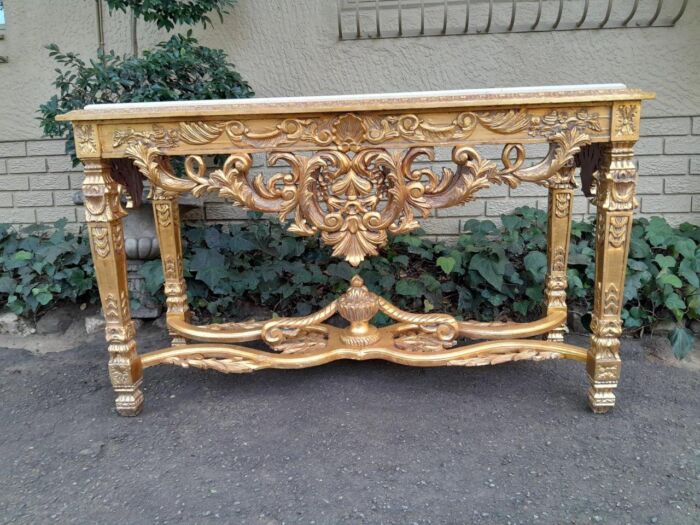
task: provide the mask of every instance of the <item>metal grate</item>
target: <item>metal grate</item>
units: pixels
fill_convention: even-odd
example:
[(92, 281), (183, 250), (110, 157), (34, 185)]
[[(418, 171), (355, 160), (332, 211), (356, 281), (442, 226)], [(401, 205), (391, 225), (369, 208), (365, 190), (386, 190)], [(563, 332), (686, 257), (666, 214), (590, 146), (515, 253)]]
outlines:
[(493, 33), (557, 31), (637, 27), (671, 27), (685, 14), (688, 0), (337, 0), (337, 21), (340, 40)]

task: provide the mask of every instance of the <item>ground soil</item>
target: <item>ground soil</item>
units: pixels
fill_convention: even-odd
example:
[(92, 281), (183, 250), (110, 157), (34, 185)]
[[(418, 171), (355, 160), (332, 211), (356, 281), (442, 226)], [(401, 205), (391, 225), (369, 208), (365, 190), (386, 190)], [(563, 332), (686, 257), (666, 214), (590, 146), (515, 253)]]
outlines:
[[(129, 524), (149, 523), (316, 524), (362, 523), (405, 524), (696, 524), (700, 522), (700, 372), (684, 367), (668, 366), (662, 354), (653, 359), (640, 341), (626, 340), (623, 345), (623, 373), (616, 410), (606, 415), (593, 415), (585, 405), (585, 367), (572, 361), (509, 364), (482, 368), (407, 368), (383, 362), (341, 362), (301, 371), (269, 371), (233, 376), (165, 366), (147, 369), (144, 381), (145, 411), (137, 418), (117, 417), (106, 371), (106, 352), (100, 336), (83, 336), (72, 345), (44, 335), (44, 345), (26, 345), (0, 339), (0, 524), (72, 523)], [(161, 331), (147, 327), (140, 339), (141, 349), (154, 349), (167, 343)], [(587, 344), (584, 337), (572, 337), (577, 344)]]

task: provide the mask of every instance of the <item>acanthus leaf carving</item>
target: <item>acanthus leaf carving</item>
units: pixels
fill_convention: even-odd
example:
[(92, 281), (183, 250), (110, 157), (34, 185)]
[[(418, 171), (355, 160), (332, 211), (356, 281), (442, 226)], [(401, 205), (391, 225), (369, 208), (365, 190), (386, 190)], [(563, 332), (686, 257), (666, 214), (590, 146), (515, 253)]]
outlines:
[[(301, 235), (320, 234), (324, 242), (333, 248), (333, 255), (345, 257), (355, 267), (367, 256), (377, 255), (378, 248), (386, 244), (388, 233), (401, 234), (419, 227), (416, 215), (427, 217), (431, 210), (470, 202), (476, 192), (493, 184), (507, 184), (514, 188), (522, 182), (549, 183), (590, 138), (573, 127), (552, 136), (549, 154), (538, 164), (522, 169), (526, 154), (521, 144), (504, 145), (501, 168), (469, 146), (456, 146), (451, 157), (458, 167), (456, 171), (446, 168), (437, 174), (429, 168), (413, 168), (415, 161), (421, 157), (433, 159), (433, 148), (415, 147), (407, 150), (363, 149), (352, 155), (338, 150), (325, 150), (309, 156), (286, 153), (271, 153), (268, 164), (274, 166), (282, 162), (289, 166), (289, 171), (277, 173), (266, 179), (261, 175), (250, 177), (251, 155), (244, 153), (229, 154), (222, 168), (209, 172), (202, 157), (190, 154), (185, 161), (185, 178), (175, 177), (160, 149), (144, 143), (130, 144), (125, 152), (153, 185), (169, 192), (190, 192), (196, 196), (206, 193), (215, 193), (245, 208), (278, 214), (282, 222), (295, 215), (289, 231)], [(346, 122), (344, 135), (350, 148), (352, 135), (361, 132), (357, 121)], [(160, 215), (156, 204), (159, 221), (168, 219)]]
[(622, 247), (626, 243), (627, 230), (629, 222), (629, 216), (611, 216), (609, 224), (609, 230), (608, 241), (611, 247), (618, 248)]
[(469, 138), (478, 126), (493, 133), (503, 135), (525, 132), (531, 136), (550, 137), (568, 130), (575, 129), (580, 133), (598, 132), (602, 130), (598, 115), (583, 108), (575, 112), (554, 110), (544, 115), (522, 110), (456, 112), (446, 120), (437, 120), (433, 117), (419, 113), (393, 114), (372, 114), (343, 113), (335, 115), (301, 118), (287, 118), (277, 121), (232, 120), (222, 121), (192, 121), (182, 122), (175, 128), (165, 128), (154, 124), (153, 131), (138, 130), (131, 128), (114, 130), (112, 147), (128, 146), (139, 142), (165, 149), (174, 147), (181, 143), (196, 145), (210, 144), (224, 136), (235, 146), (246, 148), (276, 148), (304, 144), (322, 148), (334, 147), (343, 152), (351, 151), (356, 152), (367, 146), (377, 146), (394, 141), (401, 141), (418, 144), (461, 141)]
[(92, 238), (91, 238), (96, 255), (101, 258), (106, 258), (110, 253), (109, 229), (105, 226), (91, 227)]

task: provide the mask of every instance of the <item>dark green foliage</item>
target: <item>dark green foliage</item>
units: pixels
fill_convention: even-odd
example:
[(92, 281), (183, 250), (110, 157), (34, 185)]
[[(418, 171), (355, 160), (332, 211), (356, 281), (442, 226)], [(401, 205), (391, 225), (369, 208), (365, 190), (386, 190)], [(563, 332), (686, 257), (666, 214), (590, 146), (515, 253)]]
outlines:
[(155, 22), (158, 27), (168, 30), (172, 30), (176, 24), (194, 25), (201, 22), (205, 27), (212, 22), (206, 14), (214, 10), (218, 14), (220, 19), (227, 12), (226, 8), (233, 6), (236, 0), (113, 0), (106, 0), (110, 10), (133, 11), (136, 16), (148, 22)]
[(255, 95), (249, 85), (234, 68), (224, 51), (201, 47), (189, 31), (187, 35), (175, 35), (138, 57), (118, 56), (113, 51), (86, 62), (74, 53), (62, 53), (54, 43), (48, 46), (50, 56), (62, 67), (55, 69), (58, 75), (53, 84), (60, 92), (40, 107), (41, 124), (46, 136), (67, 138), (66, 150), (77, 164), (71, 123), (55, 121), (56, 116), (89, 104), (103, 103), (217, 99), (228, 98), (246, 98)]
[(54, 224), (51, 228), (32, 226), (20, 232), (6, 224), (0, 224), (0, 310), (7, 309), (19, 315), (35, 315), (61, 301), (67, 300), (73, 302), (80, 300), (96, 301), (97, 297), (89, 244), (83, 235), (75, 235), (65, 230), (66, 221), (62, 220)]
[[(546, 214), (536, 209), (522, 208), (502, 217), (503, 228), (489, 221), (467, 220), (463, 234), (454, 242), (435, 242), (420, 236), (421, 232), (394, 237), (380, 255), (363, 262), (357, 270), (335, 257), (314, 238), (301, 238), (286, 234), (282, 225), (269, 220), (252, 220), (243, 225), (184, 227), (185, 269), (191, 305), (201, 319), (249, 318), (252, 306), (260, 305), (281, 315), (305, 315), (320, 308), (346, 290), (351, 277), (359, 271), (369, 288), (403, 308), (414, 311), (442, 311), (477, 320), (511, 319), (522, 321), (541, 316), (546, 265)], [(686, 324), (700, 317), (700, 228), (688, 224), (673, 228), (660, 218), (634, 220), (622, 318), (629, 334), (647, 331), (659, 320), (672, 319), (678, 324), (670, 338), (677, 356), (682, 357), (692, 348), (693, 338)], [(93, 298), (97, 297), (84, 241), (61, 232), (50, 237), (35, 235), (23, 242), (5, 226), (0, 243), (0, 269), (12, 280), (0, 279), (0, 301), (11, 295), (17, 297), (7, 307), (21, 314), (36, 312), (42, 305), (37, 296), (47, 304), (63, 298), (74, 300), (89, 290)], [(570, 308), (588, 313), (592, 305), (594, 226), (590, 221), (573, 223), (568, 292)], [(163, 278), (160, 260), (146, 262), (141, 271), (151, 292), (160, 295)], [(59, 289), (52, 291), (46, 274), (63, 270), (67, 263), (82, 270), (80, 277), (61, 277)], [(42, 257), (56, 249), (67, 258), (52, 262), (56, 269), (46, 270)], [(28, 286), (16, 291), (17, 275), (25, 275)], [(62, 234), (68, 239), (65, 245), (57, 241)], [(388, 321), (380, 316), (377, 323)]]
[[(264, 221), (226, 228), (218, 227), (185, 229), (186, 267), (192, 305), (216, 318), (222, 318), (234, 311), (245, 317), (245, 305), (263, 305), (281, 315), (304, 315), (321, 307), (346, 289), (350, 277), (359, 271), (369, 288), (403, 308), (415, 311), (453, 311), (461, 318), (527, 320), (543, 315), (543, 289), (546, 266), (546, 213), (530, 208), (522, 208), (502, 218), (502, 229), (490, 221), (469, 220), (456, 243), (434, 242), (420, 236), (420, 232), (395, 237), (379, 256), (363, 262), (358, 270), (330, 256), (330, 251), (315, 240), (287, 236), (279, 223)], [(700, 295), (698, 277), (700, 270), (700, 228), (689, 225), (673, 228), (661, 218), (635, 220), (627, 274), (623, 319), (627, 332), (640, 333), (662, 319), (674, 319), (678, 325), (671, 337), (675, 352), (681, 357), (692, 348), (692, 336), (685, 326), (691, 319), (700, 319)], [(588, 313), (592, 306), (592, 288), (594, 276), (594, 225), (590, 222), (574, 222), (568, 274), (570, 307)], [(154, 261), (143, 268), (151, 290), (158, 290), (162, 282), (161, 263)]]

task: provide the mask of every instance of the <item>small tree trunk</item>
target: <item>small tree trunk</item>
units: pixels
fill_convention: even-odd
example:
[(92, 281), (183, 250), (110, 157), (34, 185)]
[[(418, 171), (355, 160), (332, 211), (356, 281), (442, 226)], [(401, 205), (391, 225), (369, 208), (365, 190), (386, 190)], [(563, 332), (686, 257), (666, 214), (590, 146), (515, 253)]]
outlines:
[(138, 45), (137, 26), (138, 19), (133, 10), (131, 11), (130, 30), (132, 52), (133, 57), (137, 57), (139, 53)]
[(98, 47), (98, 53), (100, 54), (101, 60), (104, 65), (105, 61), (104, 57), (105, 49), (104, 24), (103, 8), (102, 0), (95, 0), (96, 4), (96, 19), (97, 25)]

